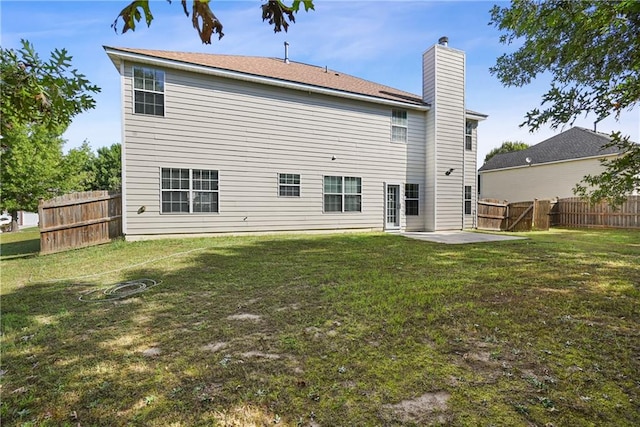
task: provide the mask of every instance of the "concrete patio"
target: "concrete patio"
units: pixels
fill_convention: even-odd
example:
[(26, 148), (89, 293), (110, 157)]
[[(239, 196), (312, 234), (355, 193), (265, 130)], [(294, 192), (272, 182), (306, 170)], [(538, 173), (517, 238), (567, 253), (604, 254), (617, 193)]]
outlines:
[(526, 237), (522, 237), (509, 235), (462, 231), (442, 231), (438, 232), (404, 232), (400, 234), (406, 237), (410, 238), (438, 243), (451, 244), (461, 244), (517, 240), (526, 239)]

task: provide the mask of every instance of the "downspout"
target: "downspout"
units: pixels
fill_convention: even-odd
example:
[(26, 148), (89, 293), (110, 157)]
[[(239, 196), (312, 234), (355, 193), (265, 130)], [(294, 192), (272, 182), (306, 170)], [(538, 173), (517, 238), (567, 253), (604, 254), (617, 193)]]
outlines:
[(126, 153), (125, 134), (125, 110), (124, 106), (125, 100), (125, 64), (124, 60), (120, 63), (121, 87), (121, 130), (121, 211), (121, 218), (122, 234), (126, 237), (127, 233), (126, 188), (126, 158), (125, 151)]

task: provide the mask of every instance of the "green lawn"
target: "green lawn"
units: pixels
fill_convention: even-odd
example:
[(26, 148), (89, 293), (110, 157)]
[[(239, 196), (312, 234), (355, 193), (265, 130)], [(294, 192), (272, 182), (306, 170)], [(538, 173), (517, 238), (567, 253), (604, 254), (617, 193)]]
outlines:
[[(556, 230), (525, 234), (529, 240), (463, 245), (441, 245), (385, 234), (305, 235), (168, 240), (130, 243), (122, 242), (45, 256), (37, 255), (37, 231), (1, 235), (2, 312), (1, 413), (3, 425), (50, 426), (135, 425), (146, 426), (249, 425), (315, 426), (442, 425), (465, 426), (640, 426), (640, 231)], [(159, 285), (128, 298), (106, 302), (79, 302), (82, 293), (142, 277), (159, 281)]]

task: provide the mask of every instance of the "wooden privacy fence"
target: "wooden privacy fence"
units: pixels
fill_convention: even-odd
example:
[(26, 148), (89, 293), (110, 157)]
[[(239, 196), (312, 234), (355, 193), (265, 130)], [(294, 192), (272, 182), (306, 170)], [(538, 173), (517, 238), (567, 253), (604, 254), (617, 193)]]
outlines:
[(502, 223), (507, 215), (508, 206), (507, 202), (495, 199), (482, 199), (478, 201), (477, 216), (477, 229), (494, 230), (499, 230), (503, 229)]
[(602, 202), (598, 204), (591, 204), (587, 201), (578, 197), (559, 199), (552, 210), (552, 225), (556, 226), (575, 227), (582, 227), (617, 228), (640, 229), (640, 196), (629, 196), (626, 202), (615, 208), (610, 205), (606, 202)]
[(510, 203), (503, 201), (492, 199), (484, 199), (478, 201), (478, 229), (512, 231), (548, 230), (550, 225), (550, 214), (552, 202), (548, 200), (538, 200)]
[(39, 206), (40, 236), (40, 250), (42, 254), (50, 253), (99, 244), (108, 242), (122, 234), (121, 194), (107, 191), (95, 191), (69, 194), (45, 201), (41, 200)]

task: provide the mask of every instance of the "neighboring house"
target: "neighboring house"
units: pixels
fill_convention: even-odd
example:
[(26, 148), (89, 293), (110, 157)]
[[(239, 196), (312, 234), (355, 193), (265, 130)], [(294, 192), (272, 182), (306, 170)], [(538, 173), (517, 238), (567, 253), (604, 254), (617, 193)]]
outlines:
[(481, 199), (500, 199), (512, 202), (573, 197), (573, 188), (587, 175), (596, 175), (604, 170), (600, 163), (600, 159), (615, 157), (620, 152), (616, 147), (603, 148), (610, 140), (610, 136), (579, 127), (574, 127), (522, 151), (499, 154), (488, 160), (479, 170), (479, 190)]
[[(39, 217), (38, 213), (34, 213), (25, 211), (17, 211), (17, 219), (16, 221), (18, 228), (37, 227), (39, 224)], [(11, 225), (12, 220), (12, 216), (5, 211), (0, 216), (0, 225), (4, 228)]]
[(18, 225), (20, 228), (35, 227), (39, 225), (39, 217), (38, 213), (29, 212), (25, 211), (18, 211)]
[(476, 206), (476, 127), (487, 116), (465, 109), (465, 53), (448, 47), (445, 37), (423, 54), (423, 96), (416, 95), (328, 69), (283, 59), (104, 47), (121, 76), (123, 131), (123, 231), (129, 240), (161, 235), (324, 230), (456, 230), (474, 227)]

